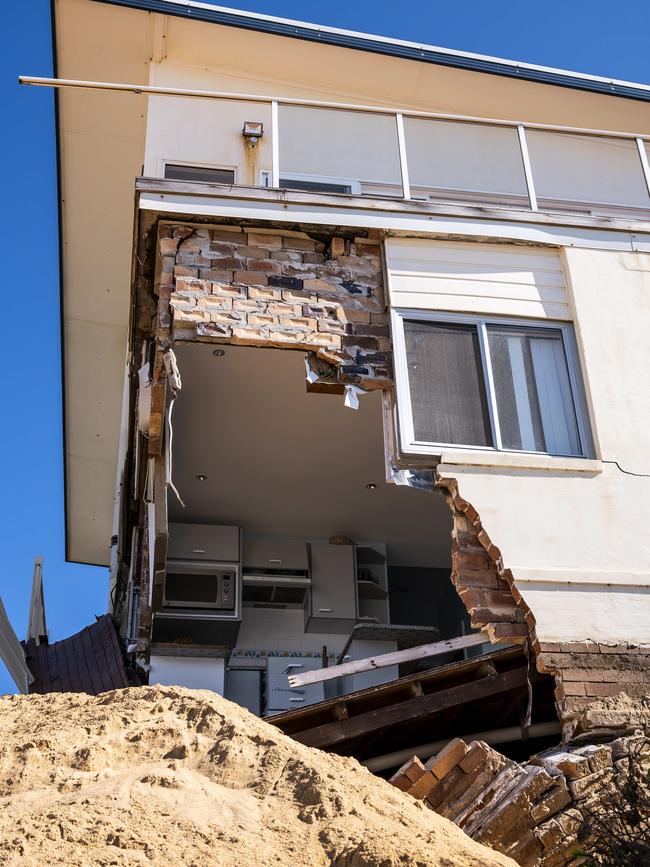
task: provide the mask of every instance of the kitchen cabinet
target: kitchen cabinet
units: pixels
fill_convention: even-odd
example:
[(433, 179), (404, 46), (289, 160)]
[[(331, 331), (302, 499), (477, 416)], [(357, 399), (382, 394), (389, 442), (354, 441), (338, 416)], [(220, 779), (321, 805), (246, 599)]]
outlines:
[(318, 657), (269, 657), (267, 661), (266, 706), (266, 715), (298, 708), (324, 700), (324, 688), (323, 683), (310, 684), (292, 689), (288, 682), (288, 675), (322, 668), (322, 660)]
[(313, 542), (311, 546), (311, 592), (305, 612), (305, 632), (348, 634), (357, 620), (355, 548), (351, 545), (335, 545), (324, 542)]

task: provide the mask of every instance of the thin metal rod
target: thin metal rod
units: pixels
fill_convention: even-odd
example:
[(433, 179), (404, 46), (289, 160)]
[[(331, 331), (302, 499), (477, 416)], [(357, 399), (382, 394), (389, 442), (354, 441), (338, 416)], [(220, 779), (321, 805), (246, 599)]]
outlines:
[(396, 115), (397, 135), (403, 196), (404, 200), (410, 200), (411, 196), (405, 136), (403, 114), (399, 112)]
[(494, 440), (494, 447), (498, 450), (502, 450), (502, 443), (496, 395), (489, 343), (489, 338), (485, 321), (481, 320), (477, 326), (481, 356), (482, 362), (484, 366), (484, 373), (487, 396), (488, 409)]
[(636, 137), (636, 142), (639, 154), (642, 169), (646, 185), (648, 190), (648, 194), (650, 195), (650, 167), (643, 139), (640, 137)]
[(530, 160), (525, 129), (523, 124), (519, 124), (517, 128), (522, 160), (531, 211), (537, 211), (538, 207), (533, 175)]
[[(441, 750), (453, 738), (448, 738), (433, 742), (417, 745), (362, 761), (361, 763), (373, 772), (380, 771), (399, 766), (405, 761), (415, 755), (422, 760), (427, 759)], [(480, 740), (489, 744), (499, 744), (518, 741), (523, 739), (522, 726), (513, 726), (499, 729), (458, 735), (461, 739), (468, 743), (473, 741)], [(528, 738), (551, 736), (561, 732), (561, 724), (555, 721), (535, 723), (524, 730)]]
[(156, 87), (144, 85), (24, 76), (19, 76), (19, 83), (27, 85), (63, 88), (81, 88), (128, 92), (139, 94), (242, 101), (270, 104), (275, 100), (280, 105), (292, 105), (352, 111), (365, 113), (394, 115), (400, 113), (409, 117), (416, 117), (515, 128), (522, 124), (526, 128), (575, 134), (624, 139), (639, 139), (650, 142), (650, 134), (628, 133), (577, 127), (572, 127), (471, 116), (428, 112), (392, 107), (383, 107), (301, 99), (300, 98), (265, 96), (252, 94)]
[(277, 189), (280, 185), (279, 126), (279, 106), (277, 100), (272, 100), (271, 105), (272, 157), (271, 186)]

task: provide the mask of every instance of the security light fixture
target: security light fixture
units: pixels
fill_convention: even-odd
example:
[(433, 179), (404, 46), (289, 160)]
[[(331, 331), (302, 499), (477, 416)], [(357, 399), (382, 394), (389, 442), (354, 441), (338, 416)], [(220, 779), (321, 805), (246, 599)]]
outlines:
[(259, 139), (261, 139), (264, 133), (262, 122), (255, 122), (245, 121), (242, 131), (242, 136), (244, 137), (246, 145), (251, 148), (255, 148)]
[(209, 477), (206, 475), (201, 473), (196, 475), (195, 478), (197, 481), (202, 482), (206, 481)]
[(223, 349), (214, 349), (212, 354), (216, 357), (223, 357), (225, 354), (225, 350)]
[(375, 483), (367, 483), (366, 486), (367, 490), (372, 491), (376, 490), (377, 486), (377, 484)]

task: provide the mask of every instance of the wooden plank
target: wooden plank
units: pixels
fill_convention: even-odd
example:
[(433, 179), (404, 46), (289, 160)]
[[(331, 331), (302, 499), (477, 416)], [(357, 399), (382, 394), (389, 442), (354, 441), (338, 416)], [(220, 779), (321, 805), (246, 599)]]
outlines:
[[(94, 628), (96, 633), (97, 638), (101, 645), (103, 651), (111, 689), (116, 687), (121, 681), (120, 674), (114, 652), (107, 622), (107, 614), (98, 618)], [(109, 628), (112, 629), (112, 623)]]
[(116, 639), (114, 627), (109, 615), (104, 615), (97, 621), (97, 626), (99, 633), (102, 637), (102, 642), (106, 656), (111, 682), (112, 688), (121, 688), (127, 686), (126, 678), (124, 672), (121, 653)]
[(97, 664), (91, 635), (92, 627), (86, 627), (81, 631), (80, 636), (88, 668), (92, 686), (92, 694), (97, 695), (104, 691), (103, 682)]
[(127, 688), (129, 685), (128, 677), (124, 665), (124, 658), (122, 654), (122, 650), (119, 643), (117, 632), (112, 620), (108, 617), (108, 627), (115, 656), (118, 668), (119, 668), (119, 683), (116, 685)]
[(456, 686), (420, 697), (412, 698), (394, 705), (353, 716), (345, 720), (329, 723), (291, 735), (298, 741), (308, 746), (321, 748), (346, 741), (355, 737), (403, 723), (432, 716), (450, 708), (480, 700), (521, 688), (527, 682), (527, 668), (521, 667), (494, 677)]
[[(548, 214), (541, 211), (529, 211), (516, 207), (495, 204), (491, 206), (392, 199), (378, 199), (360, 196), (336, 196), (332, 194), (281, 190), (241, 185), (229, 186), (213, 183), (183, 181), (136, 177), (136, 193), (162, 195), (188, 195), (198, 200), (203, 197), (212, 197), (228, 200), (253, 200), (277, 204), (281, 209), (287, 204), (328, 207), (343, 210), (354, 208), (374, 213), (388, 212), (426, 217), (433, 215), (455, 217), (476, 218), (482, 220), (515, 220), (519, 223), (537, 224), (554, 226), (581, 227), (640, 233), (650, 231), (650, 221), (644, 220), (637, 221), (608, 215), (597, 216), (590, 214), (579, 215), (563, 212)], [(197, 201), (197, 215), (201, 210), (201, 205)]]
[(100, 630), (99, 623), (97, 622), (89, 627), (89, 633), (92, 646), (95, 664), (102, 683), (102, 692), (109, 691), (112, 687), (111, 677), (107, 658), (104, 646), (103, 637)]
[(455, 638), (430, 644), (421, 645), (400, 651), (396, 651), (321, 669), (288, 676), (289, 685), (293, 688), (330, 679), (359, 673), (444, 654), (448, 652), (487, 643), (484, 633), (478, 633)]
[(77, 693), (83, 691), (81, 685), (81, 676), (77, 657), (71, 637), (68, 637), (60, 642), (66, 660), (69, 682), (66, 691)]
[(337, 701), (343, 700), (350, 705), (353, 716), (355, 710), (369, 702), (375, 703), (384, 700), (386, 704), (391, 704), (390, 698), (408, 693), (410, 682), (418, 680), (427, 685), (427, 689), (430, 693), (438, 681), (446, 682), (450, 677), (456, 682), (461, 678), (472, 680), (479, 676), (480, 663), (488, 658), (500, 663), (524, 663), (525, 657), (520, 646), (516, 645), (469, 659), (450, 663), (402, 677), (398, 679), (349, 693), (342, 697), (334, 697), (315, 704), (287, 711), (269, 718), (270, 723), (284, 729), (287, 724), (312, 717), (318, 714), (327, 713)]
[(89, 662), (87, 658), (87, 654), (82, 643), (80, 632), (71, 637), (73, 648), (77, 661), (80, 678), (80, 691), (90, 694), (94, 694), (94, 689), (89, 666)]

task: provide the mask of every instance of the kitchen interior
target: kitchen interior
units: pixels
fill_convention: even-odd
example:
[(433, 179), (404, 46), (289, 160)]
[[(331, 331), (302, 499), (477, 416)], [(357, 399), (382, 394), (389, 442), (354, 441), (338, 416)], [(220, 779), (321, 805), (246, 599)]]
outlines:
[(150, 682), (211, 689), (265, 717), (384, 683), (407, 673), (457, 660), (459, 654), (369, 671), (291, 689), (287, 676), (472, 632), (466, 612), (449, 579), (451, 514), (441, 493), (386, 482), (381, 393), (360, 394), (358, 410), (347, 407), (341, 394), (308, 391), (303, 352), (183, 342), (175, 350), (183, 385), (173, 409), (172, 480), (184, 504), (168, 489), (169, 540), (165, 581), (155, 589)]

